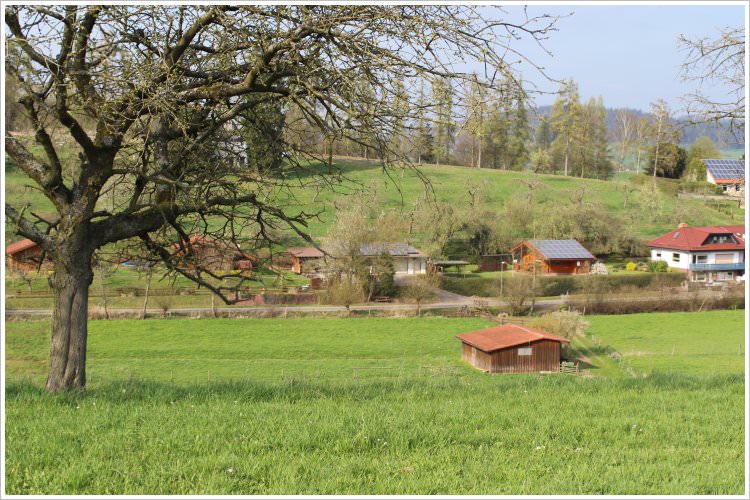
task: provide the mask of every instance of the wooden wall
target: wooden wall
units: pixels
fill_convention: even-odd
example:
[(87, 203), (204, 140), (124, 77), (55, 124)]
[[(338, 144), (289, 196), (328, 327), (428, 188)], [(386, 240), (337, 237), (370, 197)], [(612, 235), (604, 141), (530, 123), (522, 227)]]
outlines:
[[(493, 373), (518, 373), (548, 371), (559, 371), (561, 343), (556, 341), (546, 340), (539, 340), (526, 345), (516, 346), (489, 353), (484, 352), (462, 342), (462, 359), (481, 370)], [(532, 348), (532, 354), (522, 356), (518, 354), (518, 348)]]

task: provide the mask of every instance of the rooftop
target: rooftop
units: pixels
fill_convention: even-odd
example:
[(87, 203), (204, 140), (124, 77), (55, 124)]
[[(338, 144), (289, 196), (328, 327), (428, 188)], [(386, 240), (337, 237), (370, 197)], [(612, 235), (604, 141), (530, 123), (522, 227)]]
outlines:
[(490, 352), (510, 347), (529, 344), (529, 343), (541, 340), (550, 340), (562, 342), (570, 342), (569, 340), (534, 328), (508, 324), (509, 325), (498, 326), (458, 335), (455, 337), (462, 341), (485, 352)]
[(318, 249), (313, 247), (290, 247), (285, 250), (290, 254), (300, 258), (320, 258), (324, 257), (324, 253)]
[(715, 159), (702, 159), (707, 168), (708, 171), (716, 182), (734, 182), (745, 178), (745, 160)]
[(593, 255), (575, 239), (561, 240), (538, 240), (527, 240), (528, 244), (540, 252), (547, 260), (560, 259), (596, 259)]
[(17, 253), (34, 247), (38, 245), (37, 243), (29, 239), (24, 239), (6, 246), (5, 251), (6, 255), (13, 255)]
[[(646, 243), (647, 246), (654, 248), (660, 248), (680, 250), (700, 250), (704, 251), (717, 250), (744, 250), (745, 230), (745, 225), (689, 227), (685, 225), (681, 225), (676, 229)], [(713, 243), (708, 240), (713, 235), (731, 235), (734, 242)]]
[(399, 243), (371, 243), (360, 245), (360, 253), (365, 256), (375, 256), (387, 253), (393, 256), (419, 257), (424, 255), (419, 250), (405, 243)]

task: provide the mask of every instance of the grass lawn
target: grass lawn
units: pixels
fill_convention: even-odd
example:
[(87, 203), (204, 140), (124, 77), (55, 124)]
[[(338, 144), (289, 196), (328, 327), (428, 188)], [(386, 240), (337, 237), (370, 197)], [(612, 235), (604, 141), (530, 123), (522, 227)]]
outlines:
[(590, 324), (589, 333), (603, 344), (612, 346), (623, 356), (623, 360), (637, 372), (646, 373), (654, 371), (670, 373), (686, 373), (702, 375), (729, 373), (744, 373), (745, 356), (744, 311), (708, 311), (701, 313), (659, 313), (634, 315), (624, 320), (622, 316), (593, 316), (589, 318)]
[[(42, 391), (48, 339), (47, 322), (6, 323), (6, 494), (25, 494), (519, 494), (742, 494), (744, 490), (744, 375), (740, 372), (698, 376), (678, 372), (641, 377), (578, 377), (567, 375), (486, 375), (461, 362), (456, 334), (484, 327), (488, 323), (474, 318), (364, 319), (91, 321), (90, 325), (89, 388), (85, 394), (48, 395)], [(706, 320), (739, 335), (735, 313)], [(641, 315), (614, 317), (622, 329), (645, 322)], [(592, 330), (602, 335), (603, 318), (591, 318)]]

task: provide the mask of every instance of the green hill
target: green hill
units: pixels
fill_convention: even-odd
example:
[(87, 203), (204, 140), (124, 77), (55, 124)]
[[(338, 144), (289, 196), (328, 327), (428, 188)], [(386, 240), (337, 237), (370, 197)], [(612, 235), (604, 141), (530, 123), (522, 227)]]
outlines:
[[(315, 239), (324, 238), (336, 217), (337, 207), (355, 198), (370, 200), (373, 215), (395, 212), (395, 219), (405, 221), (417, 200), (425, 211), (434, 201), (446, 203), (457, 211), (472, 211), (469, 221), (490, 223), (498, 235), (511, 228), (504, 209), (509, 203), (528, 207), (531, 223), (526, 234), (513, 230), (513, 238), (522, 236), (553, 237), (546, 233), (551, 217), (560, 216), (562, 210), (577, 205), (590, 207), (586, 217), (595, 218), (609, 216), (628, 231), (636, 241), (645, 241), (672, 229), (680, 222), (695, 225), (741, 223), (745, 213), (732, 202), (677, 198), (678, 182), (666, 179), (656, 179), (658, 190), (649, 195), (644, 188), (652, 179), (641, 175), (632, 176), (620, 175), (610, 181), (550, 175), (449, 166), (422, 165), (418, 168), (393, 169), (385, 172), (377, 162), (361, 160), (338, 160), (335, 165), (342, 175), (331, 185), (316, 184), (312, 175), (291, 181), (297, 186), (279, 195), (289, 214), (299, 211), (319, 214), (307, 228)], [(6, 199), (17, 206), (29, 205), (29, 209), (37, 213), (53, 212), (52, 205), (42, 194), (28, 186), (32, 183), (16, 170), (6, 171)], [(404, 234), (402, 238), (416, 245), (424, 243), (426, 236), (418, 227), (410, 236)], [(299, 244), (303, 241), (290, 231), (282, 240), (284, 244)], [(311, 165), (310, 173), (322, 173), (325, 165)], [(457, 233), (453, 240), (467, 239), (469, 235), (466, 230)], [(15, 239), (10, 228), (6, 227), (6, 238)], [(475, 207), (471, 208), (472, 191), (475, 197)]]

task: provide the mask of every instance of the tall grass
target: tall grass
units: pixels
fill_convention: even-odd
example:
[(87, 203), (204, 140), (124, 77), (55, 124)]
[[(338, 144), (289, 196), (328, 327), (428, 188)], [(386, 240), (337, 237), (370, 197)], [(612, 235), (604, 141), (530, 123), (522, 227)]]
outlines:
[(91, 322), (90, 387), (85, 393), (46, 394), (42, 389), (47, 337), (45, 323), (9, 323), (6, 335), (6, 493), (13, 494), (573, 494), (741, 494), (744, 490), (744, 386), (742, 373), (698, 376), (677, 373), (613, 379), (550, 375), (486, 375), (461, 362), (455, 334), (484, 327), (488, 324), (478, 319), (404, 319), (272, 320), (171, 320)]

